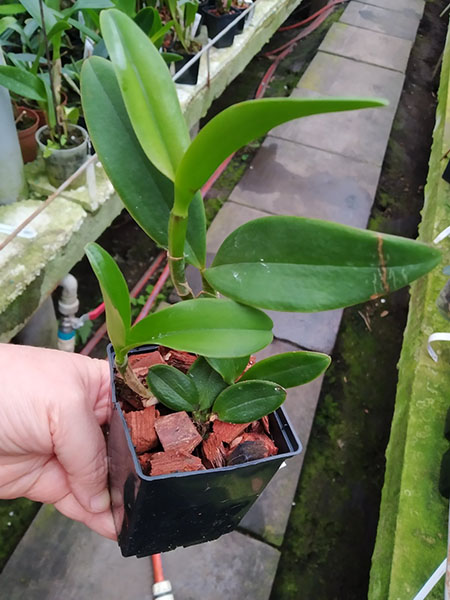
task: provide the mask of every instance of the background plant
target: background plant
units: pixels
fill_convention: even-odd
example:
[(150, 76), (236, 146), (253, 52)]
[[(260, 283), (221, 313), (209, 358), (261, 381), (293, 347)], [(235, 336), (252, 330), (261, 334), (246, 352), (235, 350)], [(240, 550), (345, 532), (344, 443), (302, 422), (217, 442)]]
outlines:
[[(385, 101), (370, 99), (308, 99), (276, 98), (245, 102), (230, 107), (212, 119), (191, 142), (171, 78), (159, 53), (135, 23), (117, 9), (101, 13), (101, 29), (112, 62), (96, 57), (87, 60), (82, 69), (82, 96), (85, 115), (92, 139), (108, 175), (130, 213), (149, 236), (159, 245), (167, 248), (172, 281), (183, 302), (154, 314), (131, 326), (129, 293), (125, 281), (113, 259), (96, 244), (88, 245), (87, 253), (101, 286), (105, 302), (108, 331), (116, 354), (116, 364), (130, 385), (142, 396), (149, 395), (148, 390), (135, 381), (127, 363), (127, 351), (142, 344), (154, 343), (199, 354), (224, 381), (235, 359), (245, 358), (270, 343), (272, 336), (272, 322), (261, 309), (307, 312), (326, 310), (352, 305), (393, 291), (426, 273), (440, 261), (437, 250), (409, 240), (332, 223), (298, 217), (276, 216), (254, 220), (238, 228), (223, 242), (210, 268), (206, 268), (206, 231), (203, 204), (199, 190), (221, 163), (234, 151), (278, 125), (289, 120), (318, 113), (383, 106)], [(261, 378), (235, 384), (236, 370), (228, 380), (229, 387), (219, 392), (207, 409), (191, 395), (191, 404), (197, 414), (211, 409), (228, 420), (248, 420), (248, 405), (259, 407), (265, 397), (272, 397), (263, 410), (269, 412), (282, 402), (285, 393), (269, 361), (259, 372)], [(185, 276), (186, 262), (199, 269), (204, 284), (200, 297), (195, 298)], [(171, 389), (189, 389), (189, 384), (180, 387), (173, 372), (157, 368), (158, 381)], [(150, 371), (149, 386), (161, 397), (167, 398), (155, 382), (155, 371)], [(280, 355), (278, 367), (285, 365), (293, 358)], [(233, 414), (225, 413), (225, 406), (233, 407)], [(228, 299), (218, 299), (218, 292)]]

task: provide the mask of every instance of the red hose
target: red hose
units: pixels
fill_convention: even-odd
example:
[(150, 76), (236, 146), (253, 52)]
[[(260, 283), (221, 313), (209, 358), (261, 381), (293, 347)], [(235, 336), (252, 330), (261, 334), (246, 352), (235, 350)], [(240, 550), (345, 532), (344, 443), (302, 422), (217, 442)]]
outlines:
[(163, 271), (157, 281), (152, 291), (142, 309), (135, 321), (135, 324), (147, 316), (151, 309), (157, 297), (168, 278), (170, 273), (169, 266), (167, 263)]
[(153, 570), (153, 579), (154, 583), (158, 583), (164, 581), (164, 577), (161, 558), (161, 554), (153, 554), (155, 555), (151, 555), (151, 558)]
[(313, 20), (323, 12), (325, 12), (327, 9), (344, 2), (349, 0), (334, 0), (305, 19), (301, 21), (291, 25), (279, 28), (277, 31), (282, 32), (294, 29), (304, 25), (308, 23)]

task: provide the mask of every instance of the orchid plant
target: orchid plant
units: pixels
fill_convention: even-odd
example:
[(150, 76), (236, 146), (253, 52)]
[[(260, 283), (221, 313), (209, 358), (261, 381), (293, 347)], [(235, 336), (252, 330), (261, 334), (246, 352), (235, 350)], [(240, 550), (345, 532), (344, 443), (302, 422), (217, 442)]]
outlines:
[[(288, 216), (269, 216), (248, 222), (231, 233), (221, 245), (211, 266), (206, 268), (206, 232), (204, 208), (200, 190), (209, 177), (231, 153), (285, 121), (314, 114), (385, 106), (385, 100), (353, 98), (273, 98), (242, 102), (228, 108), (209, 121), (192, 142), (167, 66), (149, 39), (132, 20), (116, 9), (101, 12), (101, 28), (111, 61), (95, 56), (84, 62), (81, 79), (83, 109), (93, 143), (107, 173), (131, 216), (158, 245), (167, 249), (172, 282), (182, 301), (148, 316), (132, 327), (128, 286), (113, 259), (95, 243), (87, 245), (87, 255), (98, 278), (105, 302), (108, 332), (115, 351), (116, 367), (146, 404), (161, 401), (174, 410), (189, 410), (202, 422), (214, 414), (229, 422), (249, 422), (270, 413), (283, 403), (287, 388), (308, 382), (326, 369), (330, 359), (321, 353), (295, 352), (271, 357), (251, 367), (237, 382), (251, 354), (265, 347), (272, 341), (272, 321), (262, 310), (313, 312), (344, 307), (379, 297), (405, 285), (432, 269), (441, 259), (437, 250), (415, 241), (318, 220)], [(200, 355), (186, 376), (168, 366), (156, 365), (149, 370), (149, 389), (137, 380), (128, 365), (127, 352), (143, 344), (157, 344)], [(200, 271), (204, 289), (195, 297), (186, 278), (187, 263)]]

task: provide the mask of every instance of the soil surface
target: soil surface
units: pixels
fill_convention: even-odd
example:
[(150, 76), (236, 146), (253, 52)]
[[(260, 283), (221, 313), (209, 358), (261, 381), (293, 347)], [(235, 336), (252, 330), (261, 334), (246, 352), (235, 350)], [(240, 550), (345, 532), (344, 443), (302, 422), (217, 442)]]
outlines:
[[(350, 308), (345, 311), (331, 366), (326, 375), (299, 485), (289, 523), (271, 599), (276, 600), (310, 599), (321, 600), (362, 600), (367, 597), (370, 563), (376, 535), (380, 498), (384, 477), (385, 453), (395, 401), (398, 362), (407, 315), (409, 295), (403, 290), (381, 300)], [(445, 43), (446, 19), (439, 18), (439, 12), (448, 4), (444, 1), (426, 2), (425, 13), (408, 66), (405, 85), (394, 124), (369, 227), (376, 230), (416, 238), (422, 205), (435, 117), (436, 95), (439, 79), (438, 63)]]

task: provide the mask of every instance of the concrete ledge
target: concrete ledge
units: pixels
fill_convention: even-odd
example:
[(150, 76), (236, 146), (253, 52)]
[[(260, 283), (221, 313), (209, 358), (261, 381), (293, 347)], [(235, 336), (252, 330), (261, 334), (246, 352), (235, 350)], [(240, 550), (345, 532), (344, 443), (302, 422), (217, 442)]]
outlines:
[[(448, 397), (450, 386), (450, 349), (442, 343), (438, 349), (439, 363), (433, 363), (426, 350), (427, 338), (433, 331), (449, 331), (449, 323), (439, 313), (435, 304), (437, 296), (447, 280), (438, 266), (431, 274), (415, 283), (411, 289), (411, 299), (409, 315), (399, 367), (399, 381), (395, 410), (388, 449), (385, 482), (383, 490), (377, 539), (372, 562), (369, 596), (370, 600), (388, 599), (407, 600), (414, 597), (446, 556), (447, 540), (448, 501), (441, 497), (438, 490), (440, 462), (449, 445), (443, 436), (445, 417), (449, 406)], [(450, 224), (450, 185), (440, 178), (445, 165), (441, 158), (450, 146), (450, 104), (449, 100), (450, 36), (448, 36), (444, 57), (429, 175), (425, 193), (425, 202), (419, 240), (430, 243), (441, 230)], [(448, 239), (439, 244), (443, 254), (443, 266), (450, 264), (450, 243)], [(433, 590), (429, 598), (443, 598), (443, 582)]]

